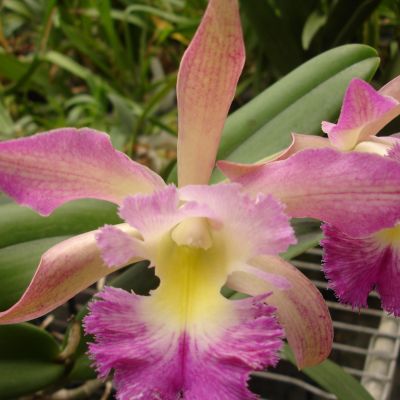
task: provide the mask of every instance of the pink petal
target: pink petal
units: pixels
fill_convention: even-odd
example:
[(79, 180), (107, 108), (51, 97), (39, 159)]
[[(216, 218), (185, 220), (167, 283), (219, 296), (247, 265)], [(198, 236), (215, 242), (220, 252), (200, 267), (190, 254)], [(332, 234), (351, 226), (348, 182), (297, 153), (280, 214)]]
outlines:
[[(75, 295), (101, 278), (120, 268), (125, 265), (120, 265), (116, 268), (110, 268), (104, 265), (95, 239), (95, 231), (73, 237), (54, 246), (43, 255), (37, 270), (30, 284), (21, 298), (14, 306), (0, 313), (0, 324), (7, 324), (18, 323), (39, 317), (51, 311), (64, 303)], [(130, 228), (123, 224), (119, 227), (130, 232)]]
[(107, 225), (97, 231), (95, 235), (98, 247), (100, 248), (102, 258), (109, 267), (115, 267), (131, 263), (131, 260), (135, 258), (145, 258), (145, 252), (141, 245), (141, 241), (136, 238), (140, 235), (137, 231), (132, 229), (128, 234), (127, 229), (124, 231), (112, 225)]
[(13, 198), (20, 204), (29, 206), (43, 215), (47, 215), (60, 205), (71, 200), (82, 198), (95, 198), (110, 201), (119, 204), (127, 195), (139, 192), (149, 193), (164, 186), (162, 179), (157, 175), (145, 167), (132, 161), (125, 155), (113, 149), (108, 135), (89, 129), (63, 128), (25, 138), (7, 141), (0, 143), (0, 189)]
[(400, 162), (400, 141), (397, 139), (396, 143), (393, 144), (387, 155), (390, 158), (398, 162)]
[(388, 97), (377, 91), (367, 83), (359, 79), (353, 79), (350, 83), (345, 95), (339, 119), (337, 124), (323, 123), (322, 127), (325, 133), (327, 133), (332, 144), (339, 149), (344, 150), (352, 150), (358, 142), (362, 141), (369, 136), (377, 134), (386, 124), (400, 114), (400, 106), (398, 101), (392, 97)]
[(257, 171), (240, 177), (236, 181), (243, 185), (244, 189), (254, 195), (261, 193), (271, 194), (287, 205), (286, 212), (293, 217), (309, 217), (319, 219), (338, 227), (349, 235), (358, 236), (366, 235), (383, 228), (393, 226), (400, 217), (400, 164), (394, 160), (376, 155), (352, 152), (344, 153), (327, 148), (326, 149), (306, 150), (300, 152), (285, 160), (279, 161), (265, 165)]
[(235, 93), (236, 85), (243, 67), (245, 55), (237, 0), (210, 0), (206, 12), (196, 33), (182, 60), (178, 76), (177, 90), (179, 119), (178, 124), (178, 180), (180, 186), (191, 184), (207, 184), (214, 166), (215, 159), (224, 123)]
[(318, 148), (333, 147), (330, 143), (328, 139), (313, 135), (292, 133), (292, 142), (289, 147), (273, 156), (254, 164), (248, 164), (236, 163), (228, 161), (218, 161), (217, 166), (228, 179), (234, 180), (248, 173), (254, 173), (258, 170), (262, 169), (263, 165), (274, 161), (287, 159), (292, 155), (306, 149), (313, 149)]
[[(384, 230), (364, 238), (352, 238), (330, 225), (326, 224), (322, 227), (326, 238), (322, 242), (324, 249), (324, 271), (331, 287), (335, 292), (341, 302), (349, 304), (356, 308), (366, 307), (369, 294), (375, 287), (381, 297), (382, 307), (388, 312), (400, 317), (400, 274), (399, 233), (395, 234), (387, 233), (399, 229), (395, 228)], [(389, 237), (389, 241), (384, 239)]]
[[(165, 310), (163, 322), (155, 327), (145, 310), (152, 301), (152, 297), (142, 297), (131, 294), (120, 289), (106, 288), (99, 296), (99, 300), (90, 304), (90, 313), (84, 320), (86, 333), (95, 336), (96, 342), (89, 345), (90, 353), (101, 377), (106, 377), (114, 368), (114, 380), (117, 391), (117, 399), (123, 400), (135, 398), (173, 400), (180, 398), (196, 400), (212, 399), (247, 400), (258, 399), (247, 388), (246, 382), (252, 370), (260, 370), (267, 366), (276, 364), (278, 357), (277, 353), (281, 345), (282, 332), (273, 315), (273, 308), (263, 304), (266, 294), (257, 298), (228, 302), (237, 319), (226, 326), (221, 325), (218, 335), (208, 334), (207, 327), (209, 322), (205, 321), (200, 333), (196, 331), (177, 331), (169, 329), (168, 316), (171, 310)], [(210, 309), (211, 316), (214, 309)]]
[(254, 261), (253, 265), (263, 271), (283, 277), (290, 282), (291, 288), (282, 290), (272, 282), (241, 271), (235, 272), (228, 278), (227, 286), (240, 292), (255, 296), (272, 290), (272, 295), (268, 298), (268, 302), (277, 308), (278, 319), (284, 328), (288, 342), (295, 354), (298, 367), (302, 368), (316, 365), (323, 361), (330, 353), (333, 339), (333, 331), (332, 324), (328, 309), (323, 298), (315, 286), (299, 271), (294, 267), (278, 257), (259, 257)]
[(222, 234), (231, 244), (230, 249), (233, 254), (237, 248), (243, 251), (249, 245), (248, 255), (271, 254), (277, 254), (286, 250), (289, 245), (296, 242), (287, 216), (282, 205), (271, 196), (260, 195), (255, 200), (243, 193), (239, 184), (219, 184), (211, 186), (195, 185), (185, 187), (180, 189), (180, 196), (183, 200), (205, 202), (221, 225)]

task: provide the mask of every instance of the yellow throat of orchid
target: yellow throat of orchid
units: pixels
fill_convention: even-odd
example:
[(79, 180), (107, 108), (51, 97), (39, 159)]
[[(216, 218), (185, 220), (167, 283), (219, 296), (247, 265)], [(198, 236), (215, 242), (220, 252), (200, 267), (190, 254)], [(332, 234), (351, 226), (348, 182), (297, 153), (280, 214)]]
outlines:
[[(157, 275), (160, 279), (160, 285), (151, 296), (152, 305), (155, 309), (151, 314), (153, 319), (165, 322), (166, 316), (169, 324), (174, 331), (187, 331), (203, 329), (207, 324), (207, 333), (210, 333), (210, 326), (214, 326), (217, 331), (222, 320), (232, 319), (232, 313), (229, 301), (220, 294), (220, 290), (226, 280), (228, 263), (225, 245), (222, 236), (210, 230), (206, 221), (197, 219), (189, 219), (162, 238), (157, 246), (157, 253), (155, 261)], [(182, 244), (180, 243), (192, 243), (192, 245)]]

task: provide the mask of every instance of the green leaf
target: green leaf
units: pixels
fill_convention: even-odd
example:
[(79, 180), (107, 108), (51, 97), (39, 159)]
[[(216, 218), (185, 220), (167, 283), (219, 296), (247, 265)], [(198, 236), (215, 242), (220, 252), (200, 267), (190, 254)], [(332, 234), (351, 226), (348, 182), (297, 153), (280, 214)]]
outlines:
[(23, 242), (44, 238), (56, 236), (73, 235), (96, 229), (105, 224), (116, 224), (122, 222), (117, 213), (117, 207), (113, 204), (102, 201), (84, 199), (86, 200), (79, 200), (68, 203), (55, 210), (49, 217), (42, 217), (30, 209), (13, 204), (0, 205), (0, 248)]
[[(329, 392), (337, 396), (338, 400), (373, 400), (373, 398), (367, 391), (358, 381), (345, 371), (338, 365), (330, 360), (326, 360), (320, 364), (321, 365), (303, 369), (302, 372), (317, 383), (323, 388)], [(290, 348), (286, 345), (282, 352), (282, 356), (296, 366), (296, 364), (294, 356)]]
[(5, 310), (18, 301), (21, 296), (27, 287), (33, 276), (40, 261), (42, 254), (52, 246), (69, 237), (67, 236), (59, 236), (57, 237), (47, 238), (29, 241), (30, 242), (20, 243), (0, 249), (0, 311)]
[(0, 326), (0, 399), (14, 399), (19, 396), (32, 393), (36, 391), (44, 388), (58, 381), (65, 374), (65, 366), (57, 361), (57, 356), (59, 353), (59, 346), (51, 335), (45, 331), (30, 324), (12, 325)]

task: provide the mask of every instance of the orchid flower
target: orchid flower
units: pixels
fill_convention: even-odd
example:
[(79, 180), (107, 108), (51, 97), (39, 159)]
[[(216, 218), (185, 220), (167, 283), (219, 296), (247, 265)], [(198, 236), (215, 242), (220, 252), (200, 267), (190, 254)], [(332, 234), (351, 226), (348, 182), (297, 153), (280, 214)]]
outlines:
[[(328, 356), (332, 341), (332, 326), (328, 310), (320, 293), (298, 270), (278, 256), (296, 241), (286, 215), (318, 218), (338, 227), (348, 234), (367, 234), (393, 225), (400, 216), (400, 165), (393, 160), (360, 153), (343, 153), (331, 148), (306, 150), (263, 168), (244, 180), (208, 186), (224, 124), (244, 62), (244, 50), (237, 0), (210, 0), (202, 21), (182, 60), (178, 76), (178, 187), (167, 185), (153, 172), (113, 149), (107, 134), (87, 129), (66, 128), (0, 143), (0, 189), (18, 202), (46, 215), (65, 202), (80, 198), (95, 198), (116, 203), (124, 223), (77, 236), (57, 244), (45, 253), (29, 286), (16, 305), (0, 313), (0, 323), (15, 323), (36, 318), (52, 310), (100, 278), (139, 260), (150, 260), (161, 283), (149, 296), (141, 296), (115, 288), (106, 287), (89, 306), (90, 311), (84, 322), (85, 331), (95, 337), (88, 351), (101, 378), (113, 371), (118, 399), (256, 399), (247, 387), (248, 373), (276, 364), (284, 335), (294, 351), (299, 368), (317, 364)], [(220, 290), (223, 284), (253, 297), (233, 301), (222, 296)]]
[[(369, 293), (375, 288), (380, 295), (383, 309), (397, 316), (400, 316), (400, 227), (397, 220), (394, 224), (383, 229), (378, 226), (370, 232), (353, 230), (354, 232), (347, 231), (337, 222), (323, 224), (324, 239), (322, 243), (324, 250), (324, 271), (331, 287), (342, 302), (350, 304), (354, 307), (366, 307)], [(372, 161), (366, 168), (375, 169), (374, 163), (380, 161), (384, 158), (392, 162), (400, 162), (400, 139), (398, 135), (383, 137), (376, 136), (383, 127), (400, 114), (400, 78), (399, 76), (377, 91), (367, 83), (359, 79), (352, 79), (344, 96), (343, 104), (337, 124), (322, 122), (322, 128), (329, 138), (318, 137), (307, 135), (293, 134), (293, 141), (289, 148), (280, 153), (271, 161), (284, 160), (306, 149), (317, 148), (331, 148), (347, 153), (370, 153), (376, 155), (376, 161)], [(227, 175), (245, 185), (261, 166), (247, 166), (238, 164), (222, 163), (221, 166)], [(376, 207), (380, 209), (383, 215), (392, 212), (377, 202)], [(388, 174), (386, 178), (388, 184), (392, 177)], [(330, 168), (328, 160), (324, 168)]]

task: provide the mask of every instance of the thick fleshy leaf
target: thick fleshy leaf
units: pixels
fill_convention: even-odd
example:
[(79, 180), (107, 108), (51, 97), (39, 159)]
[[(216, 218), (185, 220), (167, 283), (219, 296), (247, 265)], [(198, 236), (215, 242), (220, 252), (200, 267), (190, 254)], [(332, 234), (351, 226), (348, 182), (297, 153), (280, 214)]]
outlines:
[(323, 298), (316, 287), (299, 271), (290, 264), (278, 257), (259, 257), (253, 262), (254, 266), (266, 272), (284, 277), (288, 280), (292, 287), (288, 290), (283, 290), (274, 286), (270, 283), (244, 272), (235, 272), (228, 278), (227, 285), (231, 288), (245, 294), (255, 296), (272, 290), (272, 294), (266, 301), (277, 308), (278, 319), (284, 328), (286, 336), (291, 347), (294, 350), (298, 367), (302, 368), (315, 365), (323, 361), (330, 354), (333, 338), (333, 331), (332, 324), (328, 309)]
[(15, 399), (23, 395), (31, 394), (36, 391), (45, 388), (61, 379), (66, 371), (66, 368), (64, 364), (57, 362), (56, 358), (59, 353), (59, 347), (53, 337), (45, 331), (29, 324), (19, 324), (21, 325), (0, 326), (0, 346), (1, 350), (0, 357), (0, 399)]
[(400, 105), (398, 101), (391, 97), (384, 96), (367, 83), (359, 79), (353, 79), (350, 83), (345, 94), (339, 119), (337, 124), (323, 122), (322, 129), (327, 133), (332, 144), (339, 149), (344, 151), (351, 150), (355, 147), (357, 143), (366, 139), (370, 136), (376, 135), (383, 127), (400, 113)]
[(110, 201), (119, 204), (126, 195), (142, 192), (148, 193), (164, 185), (160, 177), (145, 167), (132, 161), (125, 155), (113, 149), (108, 135), (85, 128), (79, 130), (72, 128), (63, 128), (25, 138), (11, 140), (0, 143), (0, 189), (13, 198), (20, 204), (29, 206), (43, 215), (48, 215), (58, 206), (70, 200), (81, 198), (95, 198)]
[(350, 235), (359, 236), (366, 235), (380, 229), (393, 226), (400, 217), (400, 164), (389, 158), (376, 155), (353, 152), (349, 153), (343, 153), (329, 148), (321, 149), (304, 150), (285, 160), (275, 162), (264, 166), (256, 171), (245, 175), (235, 180), (244, 186), (244, 190), (253, 194), (264, 193), (271, 194), (287, 205), (286, 212), (293, 217), (311, 217), (330, 223)]
[(235, 93), (236, 85), (243, 67), (245, 54), (237, 0), (210, 0), (206, 12), (198, 29), (190, 45), (183, 56), (178, 76), (177, 91), (179, 120), (178, 125), (178, 181), (180, 186), (191, 184), (207, 184), (214, 166), (216, 154), (225, 120)]
[[(53, 246), (44, 254), (33, 278), (29, 286), (21, 298), (14, 306), (0, 313), (0, 324), (10, 324), (25, 321), (36, 318), (49, 312), (101, 278), (122, 267), (110, 268), (105, 265), (100, 255), (100, 251), (96, 244), (95, 231), (73, 237)], [(123, 224), (119, 228), (131, 232), (133, 229)]]

